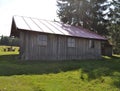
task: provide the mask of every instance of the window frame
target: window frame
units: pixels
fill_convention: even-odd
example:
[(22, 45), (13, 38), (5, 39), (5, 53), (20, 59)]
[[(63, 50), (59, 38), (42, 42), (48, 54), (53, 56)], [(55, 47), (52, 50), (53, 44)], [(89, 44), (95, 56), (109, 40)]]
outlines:
[(67, 46), (71, 48), (75, 48), (76, 47), (76, 43), (75, 38), (73, 38), (69, 37), (67, 40)]
[(47, 35), (42, 34), (38, 36), (38, 42), (40, 46), (47, 46), (47, 42), (48, 40)]
[(93, 40), (89, 40), (89, 48), (95, 48), (95, 41)]

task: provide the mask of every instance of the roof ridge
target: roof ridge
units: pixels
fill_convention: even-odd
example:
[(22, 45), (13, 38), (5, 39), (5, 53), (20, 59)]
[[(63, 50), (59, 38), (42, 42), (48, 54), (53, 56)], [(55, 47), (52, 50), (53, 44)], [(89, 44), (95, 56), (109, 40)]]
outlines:
[(35, 19), (47, 21), (53, 22), (57, 22), (62, 23), (60, 21), (56, 21), (52, 20), (54, 21), (51, 20), (43, 19), (35, 17), (22, 16), (18, 15), (13, 15), (13, 18), (15, 16), (22, 17)]

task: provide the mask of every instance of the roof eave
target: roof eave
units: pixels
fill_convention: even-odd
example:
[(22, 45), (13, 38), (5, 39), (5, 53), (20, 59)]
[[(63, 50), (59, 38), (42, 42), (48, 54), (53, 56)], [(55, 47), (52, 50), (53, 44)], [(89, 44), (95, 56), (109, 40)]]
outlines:
[(13, 16), (12, 20), (11, 29), (10, 38), (11, 36), (18, 37), (19, 37), (19, 32), (17, 27), (16, 26), (15, 21)]

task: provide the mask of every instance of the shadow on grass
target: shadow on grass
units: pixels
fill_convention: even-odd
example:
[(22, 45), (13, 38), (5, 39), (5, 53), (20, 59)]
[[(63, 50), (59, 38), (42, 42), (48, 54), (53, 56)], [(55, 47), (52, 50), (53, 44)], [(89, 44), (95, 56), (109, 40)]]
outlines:
[(19, 54), (11, 54), (13, 55), (9, 54), (11, 55), (0, 55), (0, 62), (3, 61), (9, 61), (14, 60), (18, 60), (19, 56)]
[[(5, 56), (0, 56), (0, 76), (6, 76), (17, 75), (21, 75), (25, 74), (26, 75), (43, 74), (56, 73), (70, 71), (77, 70), (81, 70), (80, 74), (80, 79), (88, 79), (86, 80), (90, 81), (94, 79), (100, 78), (104, 76), (108, 76), (113, 77), (114, 80), (115, 78), (114, 85), (119, 88), (120, 88), (120, 57), (114, 56), (113, 56), (109, 59), (104, 58), (100, 60), (77, 60), (67, 61), (69, 60), (61, 61), (22, 61), (18, 60), (18, 55), (3, 55)], [(87, 78), (82, 74), (87, 74), (88, 76), (88, 78)], [(100, 81), (102, 82), (100, 83), (104, 82), (105, 79), (104, 79)]]
[(120, 56), (114, 55), (110, 57), (113, 59), (120, 59)]

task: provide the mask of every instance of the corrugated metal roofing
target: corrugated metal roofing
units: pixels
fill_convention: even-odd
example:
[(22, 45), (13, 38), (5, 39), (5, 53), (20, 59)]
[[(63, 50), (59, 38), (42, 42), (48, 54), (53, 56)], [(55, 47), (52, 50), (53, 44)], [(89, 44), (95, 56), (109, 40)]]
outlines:
[(72, 26), (67, 24), (64, 24), (60, 22), (56, 22), (44, 20), (39, 19), (35, 18), (28, 17), (18, 16), (14, 16), (14, 20), (17, 28), (20, 29), (31, 31), (43, 32), (44, 33), (56, 34), (61, 35), (72, 36), (76, 37), (89, 38), (94, 39), (105, 40), (107, 39), (95, 33), (81, 27), (77, 28), (79, 27)]

